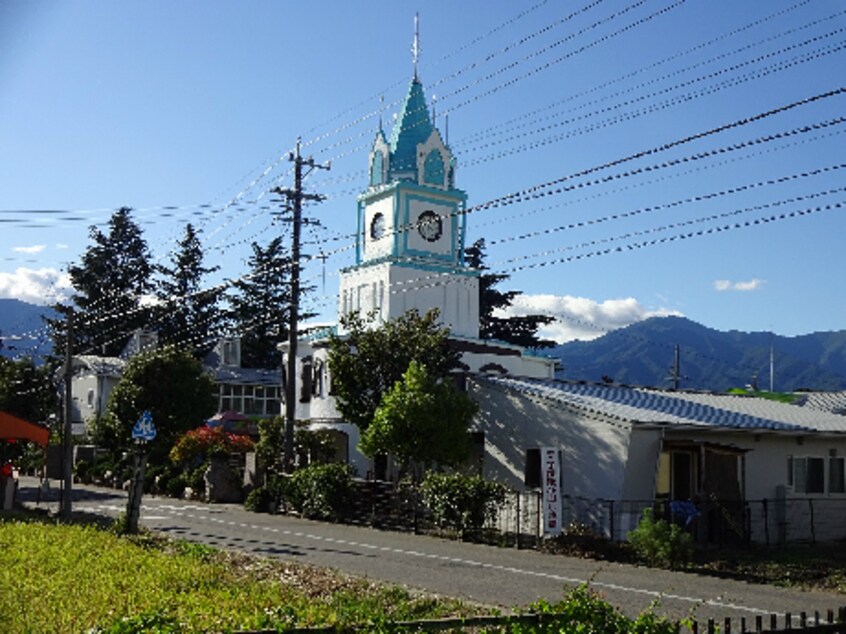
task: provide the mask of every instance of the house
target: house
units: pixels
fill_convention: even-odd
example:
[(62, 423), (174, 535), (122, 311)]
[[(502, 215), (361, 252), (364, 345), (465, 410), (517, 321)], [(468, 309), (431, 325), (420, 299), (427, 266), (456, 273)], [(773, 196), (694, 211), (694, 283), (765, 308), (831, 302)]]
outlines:
[[(481, 406), (476, 429), (484, 435), (484, 476), (518, 488), (531, 488), (538, 476), (528, 468), (537, 464), (536, 452), (545, 447), (555, 448), (561, 459), (561, 494), (568, 499), (594, 502), (575, 506), (569, 520), (613, 530), (613, 537), (622, 537), (636, 525), (642, 509), (664, 501), (693, 501), (701, 514), (708, 510), (715, 515), (706, 530), (713, 531), (715, 520), (738, 535), (757, 541), (785, 541), (801, 539), (841, 539), (846, 537), (846, 417), (747, 396), (658, 390), (617, 385), (507, 377), (478, 377), (470, 380), (470, 393)], [(600, 517), (608, 512), (608, 501), (617, 503), (615, 518)]]
[[(281, 371), (241, 367), (240, 340), (236, 337), (221, 339), (203, 361), (204, 368), (211, 374), (217, 391), (218, 412), (234, 411), (250, 417), (267, 418), (279, 415), (281, 399)], [(130, 357), (157, 345), (156, 333), (138, 332), (132, 338), (120, 357), (102, 357), (94, 355), (74, 355), (71, 390), (73, 433), (78, 436), (91, 436), (98, 417), (105, 413), (111, 392), (117, 384)]]

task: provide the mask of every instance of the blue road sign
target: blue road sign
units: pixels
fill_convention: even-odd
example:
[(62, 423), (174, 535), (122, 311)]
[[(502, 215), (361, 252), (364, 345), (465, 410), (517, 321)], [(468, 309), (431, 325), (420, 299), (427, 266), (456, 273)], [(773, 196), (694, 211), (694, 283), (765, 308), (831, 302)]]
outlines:
[(149, 441), (154, 439), (156, 435), (156, 430), (152, 420), (152, 414), (148, 411), (144, 411), (132, 429), (131, 435), (134, 440), (140, 440)]

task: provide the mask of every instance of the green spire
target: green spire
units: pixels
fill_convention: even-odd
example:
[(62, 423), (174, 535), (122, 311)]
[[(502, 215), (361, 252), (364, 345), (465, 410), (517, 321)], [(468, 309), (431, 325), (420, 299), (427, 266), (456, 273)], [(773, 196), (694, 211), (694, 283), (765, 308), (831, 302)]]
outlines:
[(416, 77), (411, 82), (407, 96), (401, 112), (392, 130), (389, 143), (391, 152), (390, 167), (391, 172), (417, 171), (417, 159), (416, 154), (418, 144), (426, 143), (433, 130), (428, 108), (425, 101), (422, 85)]

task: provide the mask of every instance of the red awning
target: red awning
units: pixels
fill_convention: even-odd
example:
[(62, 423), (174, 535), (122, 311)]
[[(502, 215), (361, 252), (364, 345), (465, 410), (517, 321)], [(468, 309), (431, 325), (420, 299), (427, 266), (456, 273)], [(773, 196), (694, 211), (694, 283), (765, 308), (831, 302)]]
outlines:
[(36, 424), (28, 422), (5, 412), (0, 411), (0, 440), (5, 441), (12, 439), (17, 440), (29, 440), (43, 446), (48, 444), (49, 436), (49, 432), (46, 428)]

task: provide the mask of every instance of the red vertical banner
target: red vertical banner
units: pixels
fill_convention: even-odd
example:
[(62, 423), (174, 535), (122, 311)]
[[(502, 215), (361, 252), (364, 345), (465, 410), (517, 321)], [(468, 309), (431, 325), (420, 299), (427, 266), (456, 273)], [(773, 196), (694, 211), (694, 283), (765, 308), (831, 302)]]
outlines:
[(561, 533), (562, 513), (560, 477), (560, 467), (559, 452), (557, 448), (550, 448), (541, 448), (541, 476), (544, 530), (545, 535), (555, 536)]

